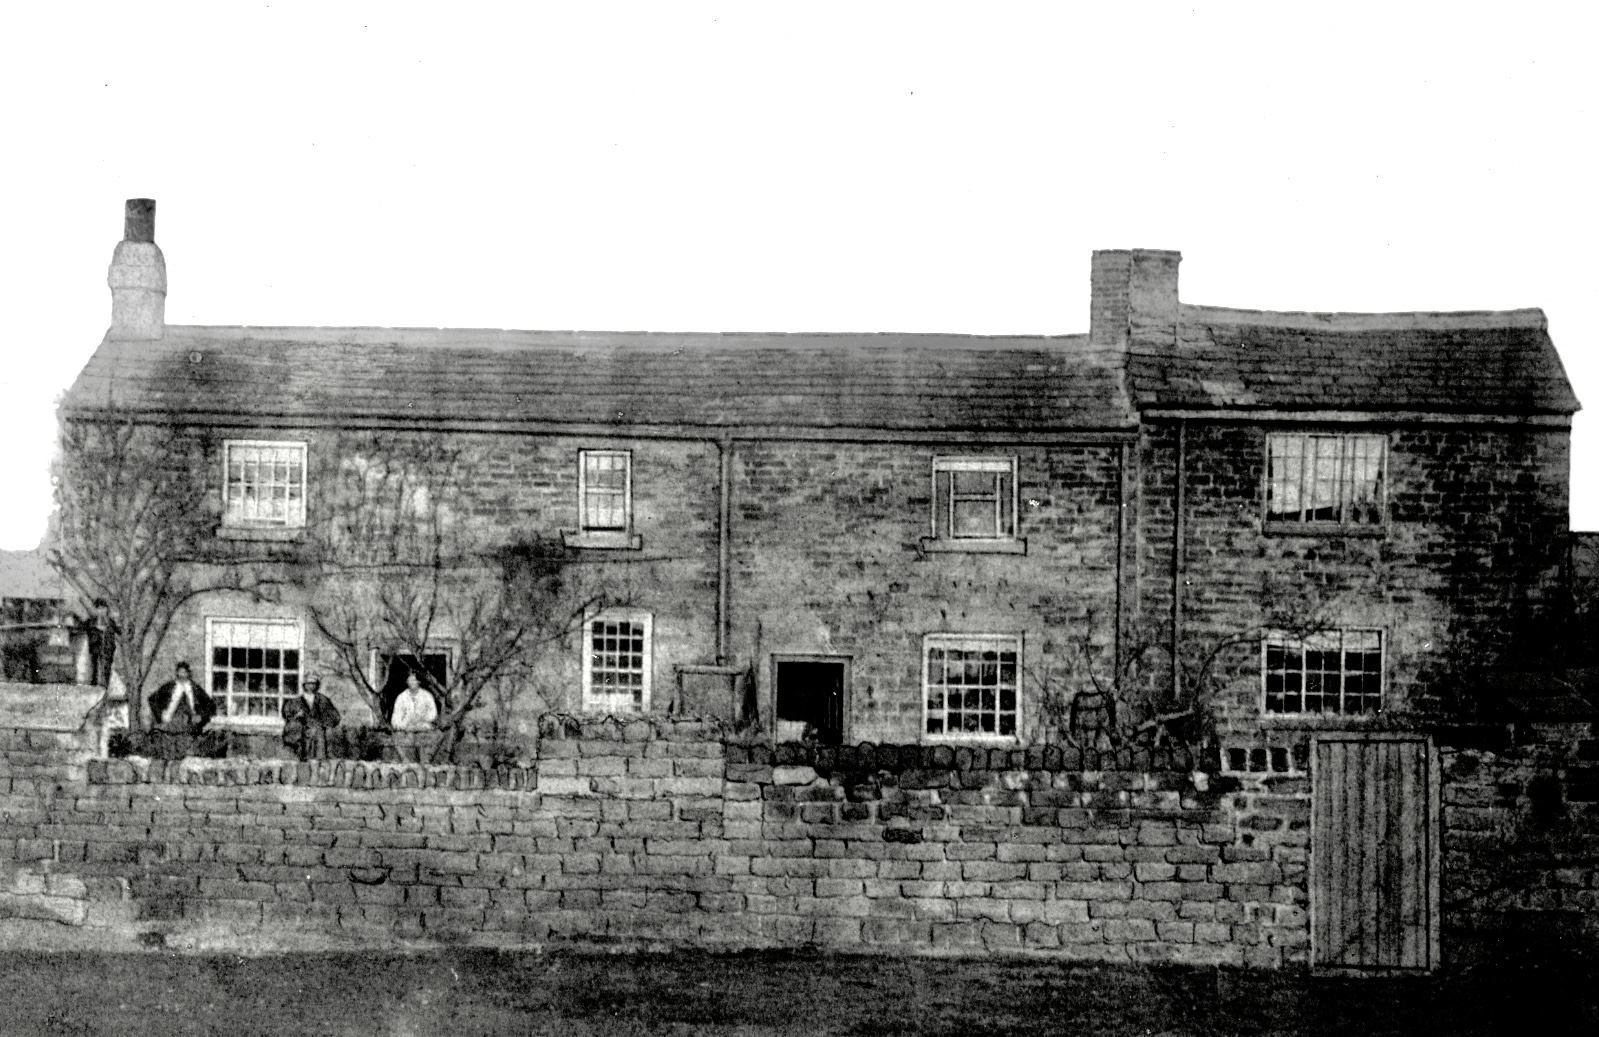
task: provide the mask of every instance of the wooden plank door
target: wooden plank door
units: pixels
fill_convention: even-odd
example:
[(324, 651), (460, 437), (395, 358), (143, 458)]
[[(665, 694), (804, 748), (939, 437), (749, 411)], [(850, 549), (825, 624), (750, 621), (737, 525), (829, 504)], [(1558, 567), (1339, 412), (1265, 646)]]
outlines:
[(1431, 742), (1425, 737), (1368, 735), (1319, 737), (1314, 745), (1311, 862), (1311, 945), (1313, 965), (1320, 968), (1365, 973), (1430, 970), (1438, 965), (1438, 896), (1437, 783)]

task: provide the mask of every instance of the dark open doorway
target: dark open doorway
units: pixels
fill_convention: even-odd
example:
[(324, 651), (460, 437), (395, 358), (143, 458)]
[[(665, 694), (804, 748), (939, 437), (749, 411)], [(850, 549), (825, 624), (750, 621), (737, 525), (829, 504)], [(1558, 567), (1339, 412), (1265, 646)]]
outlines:
[[(378, 676), (382, 681), (381, 690), (381, 701), (384, 718), (391, 717), (396, 698), (406, 688), (406, 676), (415, 669), (420, 678), (424, 672), (433, 682), (430, 687), (429, 679), (423, 678), (421, 684), (439, 698), (437, 689), (445, 687), (448, 676), (448, 654), (444, 652), (426, 652), (419, 659), (416, 655), (405, 653), (380, 653), (377, 658)], [(444, 704), (439, 702), (441, 712)]]
[(775, 713), (780, 729), (795, 730), (791, 725), (805, 724), (821, 744), (841, 745), (845, 737), (845, 719), (847, 715), (848, 673), (848, 658), (808, 656), (804, 657), (774, 657)]

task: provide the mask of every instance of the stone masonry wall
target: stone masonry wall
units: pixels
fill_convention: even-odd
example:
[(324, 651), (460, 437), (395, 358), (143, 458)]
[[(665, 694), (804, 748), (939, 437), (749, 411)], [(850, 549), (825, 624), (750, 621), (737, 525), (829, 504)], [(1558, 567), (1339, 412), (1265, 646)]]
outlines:
[[(1040, 720), (1039, 691), (1046, 683), (1058, 691), (1078, 686), (1077, 653), (1085, 642), (1107, 649), (1114, 642), (1121, 450), (1114, 444), (1020, 445), (738, 442), (734, 454), (731, 629), (733, 658), (741, 664), (782, 654), (850, 657), (852, 691), (844, 741), (917, 742), (922, 730), (922, 638), (929, 633), (1022, 634), (1024, 641), (1020, 731), (1027, 742)], [(1016, 533), (1027, 541), (1026, 555), (919, 552), (918, 541), (932, 533), (932, 463), (940, 455), (1016, 458), (1019, 503)], [(773, 686), (769, 669), (757, 685), (765, 697)], [(770, 717), (770, 699), (762, 699), (762, 715)]]
[(51, 919), (116, 941), (242, 947), (405, 942), (534, 946), (563, 941), (628, 946), (805, 947), (888, 953), (1033, 954), (1076, 960), (1193, 962), (1273, 966), (1305, 960), (1308, 803), (1302, 780), (1198, 775), (1184, 752), (1082, 754), (1070, 749), (990, 750), (865, 745), (841, 749), (726, 746), (698, 722), (589, 723), (579, 738), (544, 740), (536, 767), (495, 771), (391, 765), (226, 761), (89, 761), (73, 737), (4, 730), (0, 796), (1, 919)]
[[(521, 536), (554, 539), (578, 526), (578, 452), (582, 449), (630, 450), (632, 457), (632, 520), (642, 544), (639, 550), (587, 550), (565, 583), (569, 604), (596, 598), (653, 615), (652, 708), (662, 709), (672, 694), (675, 665), (715, 662), (719, 464), (714, 442), (530, 435), (449, 433), (442, 442), (457, 455), (448, 500), (439, 502), (448, 525), (479, 546), (503, 545)], [(293, 619), (304, 625), (304, 672), (319, 671), (326, 691), (352, 723), (373, 723), (360, 693), (337, 673), (334, 650), (319, 637), (306, 606), (310, 539), (232, 540), (220, 536), (200, 546), (202, 558), (252, 562), (265, 575), (285, 582), (264, 600), (245, 593), (216, 593), (197, 599), (180, 612), (156, 662), (146, 694), (169, 677), (178, 660), (205, 667), (206, 617)], [(268, 437), (307, 444), (307, 525), (313, 534), (363, 503), (351, 495), (352, 471), (404, 457), (426, 455), (429, 438), (386, 431), (380, 435), (310, 429), (284, 429)], [(580, 711), (580, 638), (546, 650), (504, 722), (531, 742), (531, 723), (545, 710)], [(185, 441), (191, 477), (205, 484), (208, 519), (221, 526), (222, 445), (229, 439), (261, 439), (262, 430), (243, 427), (192, 430)], [(437, 635), (446, 646), (455, 632), (441, 619)]]
[(1537, 740), (1527, 744), (1445, 746), (1442, 750), (1444, 867), (1442, 893), (1446, 940), (1468, 947), (1530, 939), (1566, 938), (1592, 946), (1599, 943), (1599, 745), (1590, 724), (1544, 725), (1517, 733)]
[[(1183, 619), (1185, 640), (1197, 648), (1273, 621), (1273, 610), (1311, 609), (1334, 626), (1382, 628), (1385, 635), (1385, 713), (1436, 715), (1470, 707), (1479, 674), (1489, 670), (1536, 667), (1558, 625), (1561, 554), (1567, 520), (1568, 436), (1564, 427), (1388, 428), (1387, 525), (1376, 535), (1289, 535), (1263, 529), (1265, 430), (1258, 426), (1190, 422), (1186, 431)], [(1177, 428), (1175, 423), (1145, 426), (1142, 443), (1138, 588), (1141, 628), (1169, 641)], [(1262, 734), (1260, 660), (1253, 644), (1229, 652), (1223, 666), (1235, 678), (1215, 705), (1222, 742), (1246, 745)]]

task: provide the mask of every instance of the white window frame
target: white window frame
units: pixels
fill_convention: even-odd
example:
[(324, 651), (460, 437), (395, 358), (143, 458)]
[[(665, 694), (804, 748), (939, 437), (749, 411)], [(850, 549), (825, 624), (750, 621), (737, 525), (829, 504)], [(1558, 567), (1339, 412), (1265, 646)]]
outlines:
[[(1020, 520), (1019, 465), (1017, 457), (996, 455), (935, 455), (932, 460), (929, 513), (930, 523), (929, 535), (920, 539), (921, 553), (957, 553), (1026, 554), (1026, 539), (1020, 536)], [(1009, 489), (994, 495), (995, 509), (993, 535), (957, 535), (955, 517), (957, 498), (955, 490), (956, 473), (983, 472), (1009, 478)], [(948, 478), (950, 489), (944, 508), (940, 507), (940, 478)], [(1009, 526), (1005, 526), (1003, 508), (1008, 494)]]
[[(563, 541), (567, 547), (594, 549), (617, 549), (638, 550), (642, 548), (642, 537), (633, 531), (634, 514), (633, 503), (632, 451), (628, 449), (599, 448), (585, 449), (577, 451), (577, 529), (562, 531)], [(601, 456), (623, 459), (624, 485), (622, 496), (624, 524), (621, 528), (586, 526), (589, 489), (587, 471), (589, 458)]]
[[(1284, 430), (1266, 432), (1263, 470), (1262, 517), (1267, 526), (1275, 530), (1288, 531), (1299, 529), (1321, 532), (1346, 531), (1350, 532), (1377, 531), (1386, 528), (1387, 518), (1389, 436), (1381, 432), (1336, 432), (1316, 430)], [(1318, 440), (1334, 440), (1339, 444), (1336, 470), (1332, 476), (1333, 494), (1341, 513), (1336, 520), (1276, 516), (1272, 515), (1274, 480), (1272, 468), (1275, 445), (1292, 440), (1299, 440), (1299, 476), (1296, 491), (1299, 497), (1301, 517), (1305, 515), (1308, 497), (1306, 487), (1315, 481), (1315, 468), (1305, 462), (1320, 460), (1314, 445)], [(1377, 467), (1376, 520), (1371, 522), (1351, 522), (1350, 513), (1355, 499), (1349, 488), (1355, 483), (1348, 468), (1361, 453), (1355, 446), (1363, 441), (1366, 446), (1377, 445), (1381, 452)], [(1277, 451), (1285, 456), (1289, 451)]]
[[(588, 615), (584, 620), (580, 649), (579, 663), (582, 677), (582, 708), (584, 712), (619, 714), (649, 713), (653, 684), (654, 655), (653, 646), (653, 615), (647, 611), (633, 610), (608, 610)], [(629, 700), (623, 702), (623, 695), (599, 693), (595, 689), (593, 659), (593, 625), (598, 622), (625, 622), (643, 626), (641, 700), (636, 706)]]
[[(1386, 673), (1389, 664), (1390, 640), (1386, 630), (1373, 626), (1348, 626), (1300, 634), (1277, 630), (1267, 631), (1260, 641), (1260, 711), (1263, 716), (1277, 718), (1375, 718), (1388, 709)], [(1304, 708), (1305, 687), (1303, 675), (1306, 671), (1301, 662), (1300, 709), (1269, 709), (1268, 682), (1271, 671), (1268, 666), (1269, 650), (1275, 644), (1286, 650), (1290, 644), (1298, 644), (1302, 661), (1306, 643), (1318, 638), (1338, 637), (1340, 662), (1339, 701), (1343, 704), (1349, 672), (1343, 669), (1342, 662), (1345, 655), (1344, 642), (1348, 634), (1376, 634), (1378, 656), (1376, 708), (1350, 712), (1346, 710), (1308, 710)], [(1289, 694), (1285, 687), (1282, 696)]]
[[(632, 531), (632, 454), (631, 450), (599, 449), (584, 449), (579, 451), (578, 462), (578, 529), (581, 534), (626, 534)], [(620, 458), (623, 462), (624, 479), (623, 498), (623, 523), (620, 528), (608, 526), (591, 526), (586, 523), (588, 497), (590, 490), (587, 477), (588, 459), (601, 457)]]
[[(308, 444), (304, 441), (272, 440), (235, 440), (224, 440), (222, 463), (222, 527), (236, 529), (264, 529), (293, 530), (302, 529), (306, 526), (308, 470)], [(288, 501), (285, 515), (282, 519), (257, 517), (247, 518), (235, 513), (232, 506), (231, 479), (234, 452), (238, 450), (284, 450), (297, 453), (299, 462), (298, 501), (297, 513), (292, 497)]]
[[(303, 683), (307, 670), (304, 646), (304, 624), (301, 620), (272, 617), (247, 617), (209, 616), (205, 618), (205, 653), (203, 665), (205, 675), (202, 681), (197, 680), (218, 705), (219, 712), (213, 724), (217, 726), (244, 728), (276, 728), (282, 725), (281, 713), (268, 716), (253, 716), (224, 712), (231, 704), (228, 697), (231, 692), (214, 690), (213, 672), (215, 668), (214, 651), (218, 646), (217, 627), (222, 624), (236, 624), (279, 627), (292, 630), (299, 664), (296, 668), (296, 695)], [(280, 686), (278, 693), (280, 701), (289, 697)]]
[[(1025, 638), (1021, 633), (1011, 634), (939, 632), (923, 635), (921, 650), (921, 715), (920, 738), (924, 742), (974, 744), (1007, 745), (1020, 744), (1024, 721), (1022, 669), (1024, 664)], [(1004, 686), (996, 684), (995, 732), (949, 732), (929, 733), (927, 729), (929, 716), (928, 699), (931, 688), (930, 657), (932, 649), (943, 647), (969, 650), (980, 646), (992, 646), (997, 649), (1012, 649), (1015, 654), (1015, 730), (1013, 734), (1000, 734), (1000, 717), (1006, 712), (999, 707)]]

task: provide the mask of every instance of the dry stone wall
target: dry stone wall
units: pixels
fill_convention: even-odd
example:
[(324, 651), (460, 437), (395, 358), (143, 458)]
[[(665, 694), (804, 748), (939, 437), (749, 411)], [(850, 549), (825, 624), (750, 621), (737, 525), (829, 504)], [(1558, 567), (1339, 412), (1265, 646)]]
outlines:
[(701, 724), (658, 720), (587, 725), (577, 738), (545, 740), (535, 767), (494, 771), (384, 764), (215, 761), (94, 761), (68, 736), (8, 731), (0, 790), (0, 853), (8, 885), (0, 915), (105, 929), (124, 938), (179, 942), (187, 931), (221, 932), (233, 945), (294, 937), (387, 943), (408, 940), (524, 946), (564, 941), (628, 946), (805, 947), (888, 953), (1033, 954), (1073, 959), (1275, 965), (1304, 959), (1307, 790), (1275, 775), (1242, 782), (1197, 772), (1185, 752), (1104, 755), (1052, 748), (1020, 751), (917, 746), (752, 747), (726, 743)]
[[(109, 947), (147, 943), (244, 949), (407, 944), (759, 947), (1276, 967), (1307, 962), (1310, 777), (1300, 772), (1220, 772), (1180, 750), (1098, 753), (1054, 746), (1022, 750), (940, 746), (764, 747), (725, 742), (710, 724), (658, 719), (587, 724), (570, 738), (545, 738), (533, 766), (497, 769), (341, 762), (100, 760), (93, 735), (0, 728), (0, 940), (31, 947), (40, 929), (89, 933)], [(1599, 939), (1599, 744), (1585, 724), (1519, 745), (1442, 738), (1445, 960), (1457, 961), (1516, 932)]]

